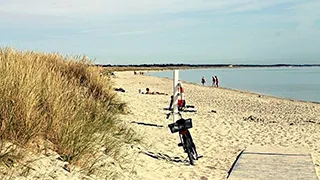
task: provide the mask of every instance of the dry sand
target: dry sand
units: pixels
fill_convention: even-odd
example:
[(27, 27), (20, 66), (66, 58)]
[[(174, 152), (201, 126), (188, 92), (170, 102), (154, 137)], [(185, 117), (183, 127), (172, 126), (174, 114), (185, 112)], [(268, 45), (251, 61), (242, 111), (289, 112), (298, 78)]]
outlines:
[[(177, 144), (179, 140), (178, 134), (171, 134), (166, 125), (172, 122), (172, 118), (165, 120), (165, 114), (169, 112), (162, 109), (169, 105), (173, 81), (169, 79), (138, 75), (133, 75), (133, 72), (118, 72), (114, 79), (116, 87), (121, 87), (125, 89), (125, 93), (118, 92), (124, 102), (128, 103), (131, 113), (123, 117), (136, 131), (142, 135), (144, 144), (134, 145), (130, 151), (135, 152), (140, 152), (135, 158), (134, 170), (135, 174), (130, 177), (133, 179), (225, 179), (231, 166), (239, 152), (250, 145), (287, 147), (308, 149), (312, 153), (316, 170), (319, 175), (320, 131), (320, 104), (308, 102), (301, 102), (256, 94), (221, 88), (204, 87), (190, 83), (184, 83), (187, 105), (194, 105), (198, 113), (183, 112), (183, 117), (193, 119), (193, 127), (191, 132), (199, 154), (203, 155), (194, 166), (188, 165), (187, 156)], [(164, 92), (170, 95), (146, 95), (137, 93), (140, 87), (143, 91), (147, 86), (152, 91)], [(130, 123), (132, 121), (163, 125), (163, 128), (159, 127)], [(175, 157), (184, 162), (174, 162)], [(146, 152), (154, 156), (148, 156)], [(210, 112), (215, 109), (216, 113)]]
[[(240, 151), (251, 145), (276, 146), (308, 149), (312, 153), (316, 170), (319, 175), (320, 155), (320, 145), (319, 141), (320, 135), (320, 104), (307, 102), (301, 102), (265, 96), (247, 92), (243, 92), (221, 88), (204, 87), (189, 83), (184, 83), (187, 105), (194, 105), (198, 113), (183, 113), (183, 117), (193, 119), (193, 127), (191, 132), (199, 154), (204, 156), (196, 162), (195, 166), (190, 166), (186, 155), (180, 147), (176, 146), (179, 142), (178, 134), (171, 134), (166, 125), (172, 122), (172, 118), (166, 121), (165, 117), (168, 112), (162, 109), (168, 107), (172, 90), (172, 79), (161, 78), (139, 75), (133, 75), (133, 72), (117, 72), (114, 78), (114, 86), (124, 88), (126, 93), (119, 92), (119, 97), (129, 105), (130, 113), (121, 117), (125, 122), (143, 137), (142, 143), (123, 147), (127, 152), (128, 162), (114, 168), (121, 172), (119, 179), (140, 179), (144, 180), (179, 179), (225, 179), (232, 164)], [(31, 162), (25, 168), (5, 174), (0, 170), (0, 179), (98, 179), (94, 177), (86, 177), (79, 172), (79, 168), (73, 166), (71, 173), (63, 169), (65, 163), (58, 160), (59, 154), (50, 151), (49, 155), (37, 155), (33, 154), (27, 155)], [(147, 86), (153, 91), (163, 92), (170, 95), (146, 95), (137, 93), (140, 87), (144, 91)], [(161, 125), (165, 127), (158, 127), (133, 123), (132, 121)], [(108, 167), (113, 166), (107, 162)], [(213, 109), (217, 113), (211, 112)], [(108, 161), (100, 161), (104, 163)]]

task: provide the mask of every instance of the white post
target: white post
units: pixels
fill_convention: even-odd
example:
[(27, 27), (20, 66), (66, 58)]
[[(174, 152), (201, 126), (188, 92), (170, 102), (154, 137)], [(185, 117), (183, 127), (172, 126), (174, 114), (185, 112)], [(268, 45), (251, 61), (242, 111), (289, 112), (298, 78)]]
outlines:
[(178, 107), (178, 86), (179, 74), (179, 70), (174, 70), (173, 75), (173, 121), (174, 123), (177, 119)]

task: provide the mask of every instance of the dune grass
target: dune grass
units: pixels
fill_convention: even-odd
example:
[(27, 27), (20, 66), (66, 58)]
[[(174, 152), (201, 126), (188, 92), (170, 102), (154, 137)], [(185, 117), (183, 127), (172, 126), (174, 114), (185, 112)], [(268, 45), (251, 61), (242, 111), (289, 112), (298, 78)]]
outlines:
[[(85, 58), (80, 56), (69, 58), (56, 53), (47, 54), (43, 53), (28, 51), (21, 51), (10, 48), (0, 48), (0, 142), (11, 142), (21, 147), (26, 147), (32, 140), (39, 139), (52, 142), (54, 150), (59, 153), (64, 160), (73, 163), (80, 162), (81, 158), (86, 157), (94, 152), (102, 146), (106, 148), (106, 155), (115, 156), (121, 142), (126, 142), (128, 139), (133, 140), (134, 133), (118, 120), (118, 115), (125, 113), (126, 105), (120, 101), (112, 89), (112, 83), (109, 77), (101, 75), (102, 69), (91, 65), (91, 61)], [(0, 160), (5, 159), (0, 150)]]

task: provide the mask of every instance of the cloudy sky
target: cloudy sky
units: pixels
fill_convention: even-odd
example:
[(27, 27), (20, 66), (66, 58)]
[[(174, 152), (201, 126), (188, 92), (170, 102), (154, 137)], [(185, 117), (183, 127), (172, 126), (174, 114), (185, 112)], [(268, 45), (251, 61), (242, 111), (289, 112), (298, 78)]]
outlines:
[(94, 59), (96, 63), (105, 64), (175, 63), (208, 63), (212, 64), (223, 63), (258, 63), (262, 64), (279, 63), (320, 63), (320, 0), (89, 0), (0, 0), (0, 47), (9, 46), (24, 50), (33, 50), (49, 52), (59, 52), (66, 55), (84, 54)]

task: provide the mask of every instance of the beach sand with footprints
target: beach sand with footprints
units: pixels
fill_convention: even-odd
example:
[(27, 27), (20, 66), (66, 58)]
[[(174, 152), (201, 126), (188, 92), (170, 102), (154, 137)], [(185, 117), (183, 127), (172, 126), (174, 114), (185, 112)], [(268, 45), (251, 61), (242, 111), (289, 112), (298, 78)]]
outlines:
[[(198, 112), (182, 112), (183, 118), (193, 118), (193, 127), (190, 131), (192, 135), (199, 154), (204, 156), (197, 161), (193, 167), (189, 165), (187, 156), (181, 147), (177, 146), (179, 139), (178, 134), (172, 134), (166, 125), (172, 122), (172, 118), (166, 119), (166, 115), (169, 111), (164, 110), (169, 104), (172, 91), (172, 79), (154, 77), (146, 75), (133, 75), (133, 72), (117, 72), (113, 79), (116, 87), (125, 89), (127, 91), (118, 93), (122, 100), (128, 104), (131, 113), (120, 117), (140, 134), (143, 139), (141, 144), (134, 144), (127, 149), (135, 164), (125, 166), (131, 167), (131, 174), (126, 178), (136, 179), (225, 179), (229, 170), (240, 151), (251, 145), (288, 147), (308, 149), (312, 155), (317, 174), (319, 174), (320, 154), (320, 104), (308, 102), (304, 102), (278, 98), (252, 93), (220, 88), (205, 87), (189, 83), (183, 82), (187, 105), (194, 105)], [(145, 91), (147, 87), (151, 90), (165, 93), (170, 95), (154, 95), (138, 94), (139, 89)]]

